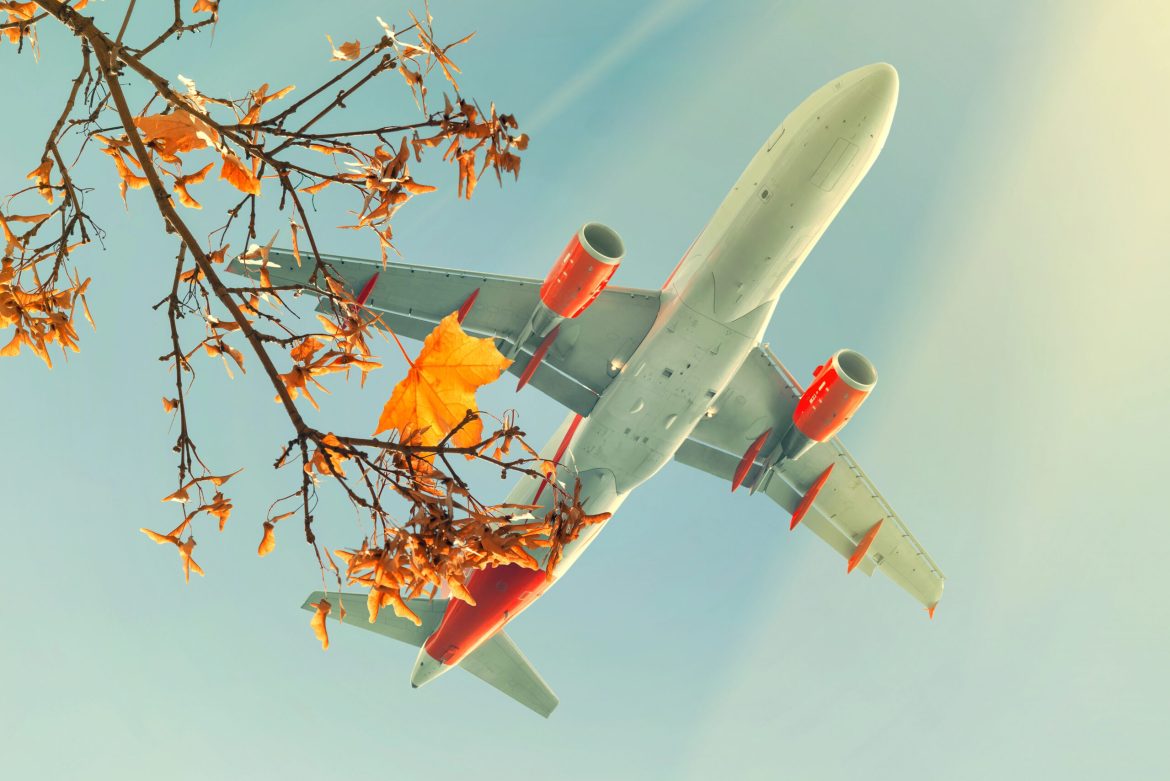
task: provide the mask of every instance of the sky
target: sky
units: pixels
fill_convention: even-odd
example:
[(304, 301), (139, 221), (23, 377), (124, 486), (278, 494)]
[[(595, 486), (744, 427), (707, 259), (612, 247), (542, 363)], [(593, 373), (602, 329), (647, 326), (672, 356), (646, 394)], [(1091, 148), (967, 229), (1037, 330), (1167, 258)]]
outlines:
[[(798, 378), (839, 347), (859, 349), (876, 362), (882, 382), (842, 438), (949, 578), (934, 621), (889, 580), (845, 575), (843, 562), (810, 534), (792, 533), (777, 507), (674, 463), (635, 493), (570, 575), (508, 629), (562, 700), (546, 722), (469, 676), (455, 672), (416, 692), (407, 683), (415, 649), (339, 626), (323, 654), (298, 605), (321, 582), (310, 549), (284, 528), (274, 555), (254, 554), (268, 502), (294, 489), (295, 476), (269, 468), (289, 430), (260, 375), (228, 380), (214, 362), (201, 366), (192, 409), (201, 454), (225, 469), (246, 468), (229, 486), (236, 508), (225, 532), (198, 534), (204, 577), (184, 585), (174, 552), (150, 545), (138, 527), (171, 528), (176, 510), (157, 501), (173, 489), (172, 429), (158, 402), (172, 384), (157, 356), (167, 351), (165, 318), (149, 306), (162, 297), (175, 252), (141, 191), (122, 209), (107, 160), (82, 161), (106, 244), (77, 254), (99, 329), (50, 372), (28, 355), (0, 362), (0, 552), (0, 766), (9, 778), (296, 778), (345, 773), (492, 779), (532, 772), (551, 779), (1018, 778), (1169, 777), (1164, 706), (1170, 695), (1170, 622), (1165, 611), (1163, 466), (1169, 426), (1170, 199), (1166, 199), (1170, 10), (1162, 2), (781, 2), (759, 0), (559, 3), (432, 1), (440, 39), (479, 32), (458, 54), (464, 92), (514, 113), (533, 135), (519, 182), (483, 187), (471, 203), (455, 201), (453, 171), (427, 170), (443, 191), (404, 210), (395, 227), (404, 261), (540, 277), (580, 223), (600, 219), (622, 233), (628, 254), (614, 284), (657, 289), (762, 142), (801, 99), (835, 76), (869, 62), (890, 61), (902, 78), (898, 110), (886, 149), (784, 294), (767, 340)], [(161, 72), (239, 96), (261, 82), (306, 84), (332, 67), (325, 38), (373, 40), (383, 19), (405, 19), (405, 5), (385, 2), (289, 3), (228, 3), (214, 38), (192, 37), (154, 61)], [(68, 36), (44, 29), (40, 64), (0, 47), (6, 111), (0, 191), (20, 187), (77, 65)], [(370, 428), (402, 367), (389, 360), (366, 393), (339, 387), (314, 422), (348, 430)], [(505, 383), (482, 394), (484, 409), (516, 408), (535, 442), (549, 437), (564, 412), (532, 388), (515, 395)], [(361, 523), (341, 498), (323, 501), (318, 532), (339, 548), (361, 534)], [(355, 122), (409, 118), (411, 104), (390, 88), (355, 106)], [(326, 231), (328, 252), (374, 257), (376, 245), (351, 231)], [(345, 223), (344, 203), (320, 199), (320, 226)], [(482, 471), (476, 490), (503, 497), (507, 487)], [(215, 226), (210, 186), (199, 231)], [(108, 18), (123, 5), (112, 0), (92, 5)]]

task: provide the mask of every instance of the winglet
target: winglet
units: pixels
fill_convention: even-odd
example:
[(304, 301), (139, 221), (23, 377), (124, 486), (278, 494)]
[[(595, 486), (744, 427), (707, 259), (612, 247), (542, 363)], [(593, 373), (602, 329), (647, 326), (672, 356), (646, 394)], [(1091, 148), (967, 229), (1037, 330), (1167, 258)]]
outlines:
[(877, 535), (884, 521), (884, 518), (873, 525), (865, 535), (860, 542), (849, 559), (847, 567), (847, 573), (851, 573), (855, 569), (865, 556)]

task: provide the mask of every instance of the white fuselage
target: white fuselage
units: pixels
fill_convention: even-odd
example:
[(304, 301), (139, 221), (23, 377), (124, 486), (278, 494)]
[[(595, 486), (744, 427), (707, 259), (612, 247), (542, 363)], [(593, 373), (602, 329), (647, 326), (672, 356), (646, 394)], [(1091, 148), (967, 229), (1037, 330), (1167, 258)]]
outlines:
[[(649, 333), (602, 395), (590, 415), (579, 423), (561, 461), (566, 466), (558, 476), (571, 489), (573, 480), (581, 479), (589, 513), (614, 512), (630, 491), (660, 471), (710, 409), (763, 334), (784, 288), (875, 160), (888, 135), (899, 89), (895, 70), (880, 63), (852, 71), (822, 87), (790, 113), (754, 157), (665, 285), (659, 315)], [(562, 576), (605, 525), (598, 523), (569, 545), (552, 576)], [(509, 499), (531, 501), (534, 483), (524, 480)], [(567, 433), (570, 417), (545, 448), (554, 453)]]
[[(629, 493), (663, 467), (709, 411), (762, 336), (784, 288), (876, 158), (888, 134), (898, 92), (896, 71), (881, 63), (853, 71), (820, 88), (785, 119), (755, 156), (664, 286), (658, 317), (645, 338), (608, 386), (587, 418), (570, 415), (540, 454), (560, 463), (556, 477), (571, 493), (579, 480), (583, 507), (590, 514), (616, 511)], [(501, 616), (457, 602), (420, 652), (411, 676), (412, 685), (423, 685), (466, 656), (529, 605), (569, 569), (605, 526), (602, 522), (585, 528), (579, 537), (565, 545), (561, 559), (539, 584), (528, 583), (522, 567), (498, 568), (493, 587), (523, 591)], [(542, 516), (551, 506), (555, 492), (538, 489), (544, 480), (526, 476), (512, 490), (508, 502), (541, 505), (533, 514)], [(544, 568), (548, 549), (530, 550)], [(441, 644), (460, 651), (458, 657), (442, 652)]]

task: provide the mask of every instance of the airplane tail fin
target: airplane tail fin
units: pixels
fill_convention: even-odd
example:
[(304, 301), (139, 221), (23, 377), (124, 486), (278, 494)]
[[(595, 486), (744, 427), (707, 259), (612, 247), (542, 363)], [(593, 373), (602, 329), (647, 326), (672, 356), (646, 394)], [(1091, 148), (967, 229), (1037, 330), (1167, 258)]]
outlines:
[[(555, 694), (508, 635), (501, 630), (462, 660), (459, 666), (523, 705), (547, 718), (560, 702)], [(315, 591), (308, 596), (301, 608), (314, 611), (313, 604), (323, 598), (345, 609), (344, 619), (336, 606), (330, 613), (330, 618), (338, 619), (347, 624), (383, 635), (416, 647), (421, 647), (438, 626), (446, 609), (448, 600), (423, 598), (407, 600), (408, 605), (422, 620), (421, 626), (396, 616), (389, 610), (383, 610), (374, 624), (369, 622), (365, 595), (344, 593), (340, 594)]]

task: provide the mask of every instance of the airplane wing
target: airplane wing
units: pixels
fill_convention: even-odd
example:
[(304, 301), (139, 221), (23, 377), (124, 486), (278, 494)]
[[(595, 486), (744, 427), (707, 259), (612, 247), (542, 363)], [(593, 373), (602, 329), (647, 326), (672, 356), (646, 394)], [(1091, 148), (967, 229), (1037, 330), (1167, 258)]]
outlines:
[[(395, 263), (383, 267), (380, 263), (333, 256), (322, 256), (355, 296), (375, 274), (379, 276), (364, 305), (381, 315), (382, 321), (398, 335), (422, 340), (444, 316), (454, 312), (478, 289), (474, 305), (462, 323), (465, 332), (512, 341), (519, 335), (538, 301), (541, 280)], [(624, 364), (645, 337), (658, 314), (660, 292), (608, 286), (582, 315), (562, 323), (559, 335), (529, 383), (578, 414), (587, 415), (616, 373), (610, 363)], [(310, 259), (299, 265), (289, 251), (271, 250), (267, 267), (273, 284), (308, 283), (314, 265)], [(526, 343), (509, 370), (519, 376), (541, 341), (533, 338)], [(256, 279), (259, 274), (259, 266), (236, 259), (228, 270)], [(323, 301), (318, 310), (328, 311), (328, 303)]]
[[(943, 573), (836, 437), (815, 447), (795, 461), (786, 461), (762, 492), (791, 514), (796, 511), (807, 491), (831, 464), (834, 469), (801, 522), (847, 560), (877, 521), (884, 521), (858, 568), (871, 575), (875, 567), (931, 610), (943, 594)], [(803, 389), (766, 346), (756, 347), (715, 403), (716, 415), (702, 420), (675, 456), (675, 460), (731, 481), (743, 455), (756, 437), (770, 426), (777, 434), (786, 428)], [(750, 471), (744, 484), (752, 485), (763, 467), (758, 462)]]

